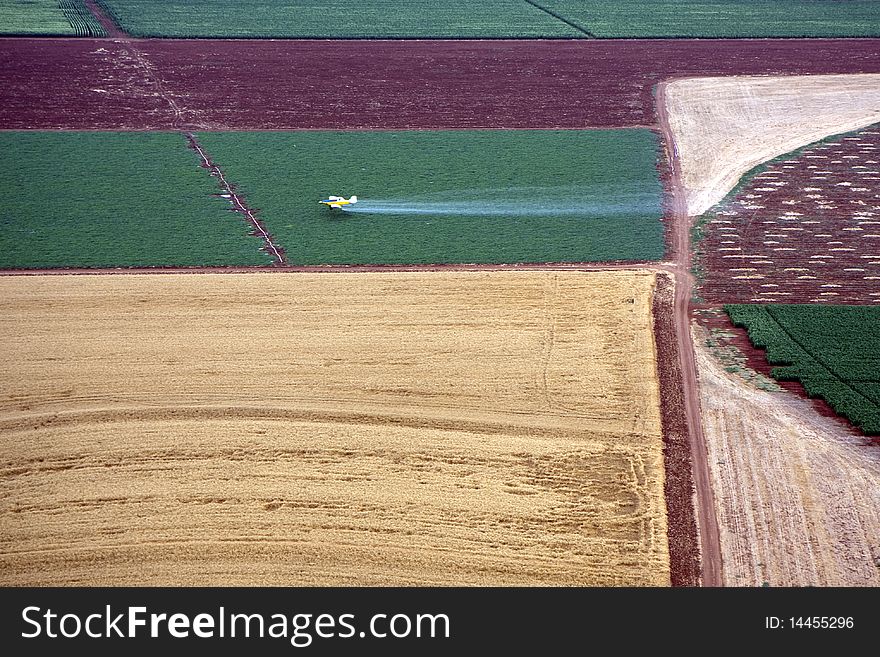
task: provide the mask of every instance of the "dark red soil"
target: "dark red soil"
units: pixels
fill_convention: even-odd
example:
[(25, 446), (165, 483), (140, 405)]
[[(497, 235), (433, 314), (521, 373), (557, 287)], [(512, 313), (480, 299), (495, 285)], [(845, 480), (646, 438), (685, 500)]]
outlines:
[(655, 126), (652, 87), (661, 80), (675, 77), (741, 74), (784, 74), (880, 72), (880, 39), (795, 40), (493, 41), (319, 41), (147, 40), (129, 41), (145, 57), (182, 112), (181, 117), (140, 78), (124, 42), (118, 39), (0, 39), (0, 129), (258, 129), (555, 128)]
[(688, 422), (685, 410), (683, 380), (678, 352), (673, 311), (674, 286), (672, 278), (665, 274), (658, 274), (653, 306), (654, 331), (661, 402), (661, 418), (664, 442), (665, 494), (667, 508), (671, 577), (673, 586), (699, 586), (701, 579), (700, 556), (694, 507), (695, 484), (693, 478)]
[(730, 200), (723, 203), (704, 229), (704, 238), (698, 247), (702, 255), (698, 261), (705, 277), (698, 292), (707, 302), (724, 303), (777, 302), (813, 302), (843, 304), (880, 304), (880, 128), (876, 126), (805, 149), (792, 158), (774, 162), (742, 187)]
[(12, 129), (43, 129), (96, 128), (126, 130), (156, 129), (170, 126), (173, 116), (166, 101), (157, 95), (140, 68), (125, 48), (111, 40), (49, 39), (0, 39), (0, 127)]

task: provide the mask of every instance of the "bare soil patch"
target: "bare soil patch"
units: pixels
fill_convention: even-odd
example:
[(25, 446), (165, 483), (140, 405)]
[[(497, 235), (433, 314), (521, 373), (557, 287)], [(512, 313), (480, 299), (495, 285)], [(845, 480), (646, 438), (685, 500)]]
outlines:
[(678, 80), (666, 86), (666, 104), (687, 201), (688, 215), (701, 215), (729, 192), (744, 173), (763, 162), (830, 135), (857, 129), (880, 121), (880, 75), (818, 75), (794, 77), (726, 77)]
[(810, 403), (787, 392), (760, 391), (725, 371), (702, 345), (702, 329), (697, 329), (696, 342), (703, 420), (719, 518), (725, 585), (756, 586), (766, 582), (773, 586), (880, 586), (880, 571), (874, 561), (880, 554), (877, 538), (880, 534), (880, 446), (841, 427), (836, 421), (815, 414)]
[(666, 472), (665, 487), (668, 515), (670, 562), (673, 586), (698, 586), (701, 582), (701, 553), (695, 513), (695, 489), (693, 467), (691, 456), (689, 421), (685, 406), (685, 392), (674, 317), (675, 281), (667, 273), (657, 275), (657, 284), (653, 300), (653, 325), (657, 355), (664, 447), (664, 460)]
[(872, 304), (880, 302), (880, 129), (876, 126), (825, 141), (768, 164), (708, 214), (699, 248), (701, 255), (696, 262), (704, 275), (699, 295), (708, 302), (725, 303), (810, 302), (844, 304)]

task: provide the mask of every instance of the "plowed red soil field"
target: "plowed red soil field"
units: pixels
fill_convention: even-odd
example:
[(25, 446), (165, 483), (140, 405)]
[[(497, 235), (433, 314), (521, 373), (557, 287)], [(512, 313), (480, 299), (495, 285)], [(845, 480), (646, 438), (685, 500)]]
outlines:
[(812, 146), (789, 158), (773, 162), (749, 181), (731, 198), (719, 206), (706, 226), (704, 239), (700, 246), (705, 277), (700, 293), (708, 302), (725, 303), (780, 302), (792, 303), (805, 302), (866, 304), (880, 303), (880, 129), (873, 127)]
[(555, 41), (299, 41), (0, 39), (0, 129), (170, 129), (549, 128), (620, 127), (656, 124), (652, 88), (660, 80), (684, 76), (880, 72), (880, 40), (675, 40), (559, 42)]

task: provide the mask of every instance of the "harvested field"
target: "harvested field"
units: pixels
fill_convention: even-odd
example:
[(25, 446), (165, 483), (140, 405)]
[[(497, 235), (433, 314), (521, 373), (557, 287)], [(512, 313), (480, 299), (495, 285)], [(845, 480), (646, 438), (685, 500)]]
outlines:
[(733, 189), (743, 174), (763, 162), (828, 136), (861, 128), (880, 120), (880, 75), (816, 76), (803, 77), (743, 77), (690, 79), (671, 82), (666, 87), (666, 106), (678, 156), (689, 216), (701, 215)]
[(572, 128), (646, 126), (656, 124), (652, 87), (662, 80), (682, 76), (841, 73), (880, 73), (880, 40), (605, 41), (206, 41), (142, 41), (14, 39), (0, 41), (0, 129), (242, 129)]
[(730, 303), (781, 302), (808, 302), (861, 304), (880, 303), (880, 125), (867, 129), (834, 137), (768, 163), (749, 175), (736, 191), (704, 216), (697, 265), (701, 273), (700, 294), (707, 302)]
[(588, 584), (666, 584), (670, 582), (658, 389), (650, 317), (653, 274), (620, 271), (599, 273), (555, 272), (352, 274), (8, 277), (0, 279), (0, 336), (6, 348), (1, 368), (0, 426), (3, 470), (0, 479), (0, 580), (4, 584)]
[(798, 399), (788, 392), (771, 393), (755, 389), (724, 370), (701, 346), (704, 337), (699, 332), (696, 339), (703, 419), (721, 531), (725, 586), (758, 586), (765, 582), (773, 586), (880, 586), (880, 571), (874, 563), (880, 555), (880, 487), (880, 447), (841, 428), (835, 421), (815, 414), (809, 401)]
[[(581, 262), (658, 260), (663, 257), (662, 190), (656, 166), (660, 155), (656, 135), (645, 129), (574, 131), (404, 131), (224, 132), (198, 133), (198, 139), (255, 208), (271, 234), (285, 247), (288, 262), (295, 265), (356, 264)], [(341, 211), (332, 210), (316, 202), (330, 194), (359, 195), (358, 203)]]

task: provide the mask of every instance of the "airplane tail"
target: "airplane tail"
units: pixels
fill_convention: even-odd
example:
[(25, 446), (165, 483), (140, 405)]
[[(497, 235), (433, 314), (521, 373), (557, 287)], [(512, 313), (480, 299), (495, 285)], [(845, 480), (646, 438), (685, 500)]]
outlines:
[(350, 198), (350, 203), (357, 203), (358, 198), (357, 197), (356, 195), (352, 195)]

